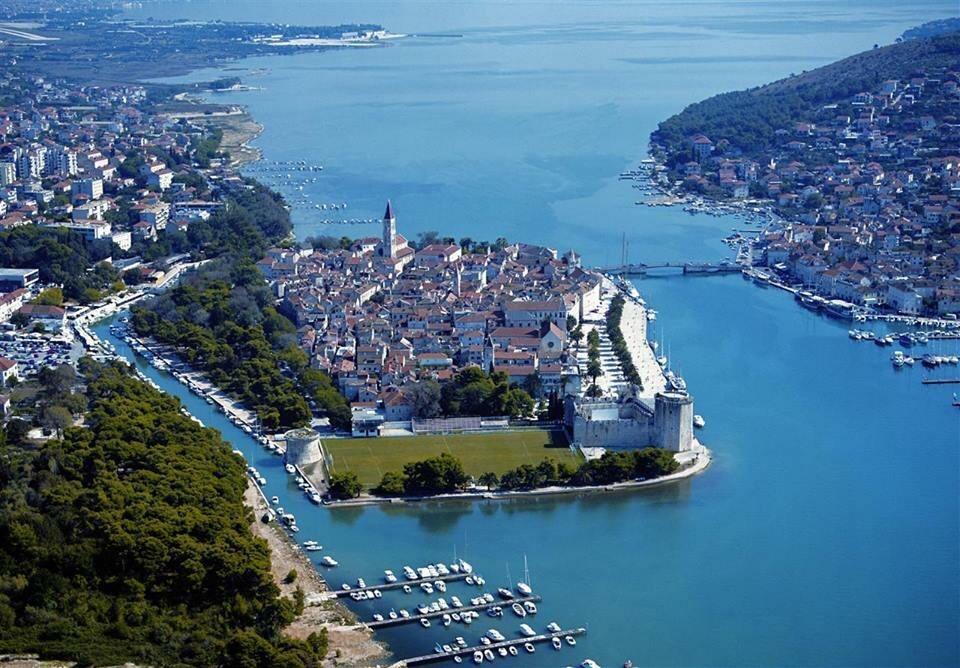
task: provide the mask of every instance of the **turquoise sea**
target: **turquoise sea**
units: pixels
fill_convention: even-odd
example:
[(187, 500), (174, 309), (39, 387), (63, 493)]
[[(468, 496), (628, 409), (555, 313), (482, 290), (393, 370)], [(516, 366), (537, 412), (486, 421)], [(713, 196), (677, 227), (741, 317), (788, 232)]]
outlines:
[[(168, 378), (150, 372), (206, 423), (218, 428), (268, 476), (267, 494), (283, 493), (303, 529), (298, 537), (319, 540), (342, 567), (328, 574), (334, 585), (411, 564), (465, 557), (496, 587), (521, 577), (525, 554), (535, 589), (545, 597), (535, 623), (589, 627), (575, 648), (503, 661), (516, 666), (572, 666), (588, 656), (609, 667), (630, 659), (639, 666), (957, 666), (960, 658), (960, 411), (950, 406), (951, 387), (921, 387), (922, 368), (894, 372), (885, 349), (848, 340), (845, 326), (799, 309), (788, 295), (733, 277), (649, 278), (636, 284), (660, 314), (656, 324), (708, 424), (701, 437), (715, 452), (715, 465), (693, 481), (646, 492), (585, 498), (326, 511), (309, 505), (286, 479), (278, 462)], [(401, 231), (411, 238), (426, 230), (482, 240), (500, 236), (578, 250), (591, 265), (615, 261), (626, 233), (634, 260), (716, 260), (729, 254), (720, 241), (738, 221), (635, 206), (636, 192), (616, 176), (645, 156), (647, 136), (659, 120), (710, 94), (764, 83), (892, 40), (911, 25), (957, 13), (956, 2), (612, 2), (597, 0), (530, 2), (399, 0), (391, 2), (273, 2), (199, 0), (146, 3), (129, 15), (306, 23), (373, 22), (412, 36), (386, 47), (248, 60), (227, 68), (261, 90), (215, 95), (210, 99), (247, 105), (266, 130), (256, 142), (268, 160), (305, 160), (326, 166), (307, 194), (318, 202), (348, 202), (347, 217), (380, 217), (385, 199), (393, 199)], [(487, 630), (515, 631), (520, 620), (482, 618), (469, 630), (407, 627), (382, 634), (399, 657), (427, 653), (436, 641)], [(294, 212), (298, 235), (375, 233), (376, 226), (339, 228), (317, 224), (329, 213), (299, 206)], [(360, 614), (411, 606), (423, 597), (392, 594)], [(224, 74), (216, 70), (190, 74), (193, 80)], [(469, 599), (469, 589), (455, 586), (450, 593)]]

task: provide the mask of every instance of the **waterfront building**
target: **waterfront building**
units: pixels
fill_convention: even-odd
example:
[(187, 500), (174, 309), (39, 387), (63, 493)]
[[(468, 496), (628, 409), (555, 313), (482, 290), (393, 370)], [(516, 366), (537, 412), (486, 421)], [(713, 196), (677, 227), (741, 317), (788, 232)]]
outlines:
[(673, 390), (657, 393), (651, 402), (647, 397), (641, 397), (636, 387), (632, 386), (618, 398), (596, 398), (567, 396), (565, 404), (565, 422), (573, 444), (577, 447), (615, 449), (632, 449), (654, 446), (677, 452), (686, 452), (694, 449), (695, 441), (693, 434), (693, 398), (685, 392)]
[(322, 459), (322, 447), (319, 434), (311, 428), (303, 427), (287, 431), (284, 435), (286, 444), (285, 463), (295, 466), (302, 467), (314, 464)]

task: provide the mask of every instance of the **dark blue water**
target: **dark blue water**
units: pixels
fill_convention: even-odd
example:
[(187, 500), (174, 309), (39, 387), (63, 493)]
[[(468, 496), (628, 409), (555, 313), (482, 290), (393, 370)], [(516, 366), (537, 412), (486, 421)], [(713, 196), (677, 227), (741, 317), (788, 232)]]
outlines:
[[(708, 423), (702, 435), (716, 456), (707, 474), (668, 489), (579, 499), (327, 511), (312, 506), (284, 479), (278, 464), (206, 405), (187, 396), (187, 404), (204, 422), (221, 430), (269, 478), (268, 495), (287, 488), (304, 539), (318, 539), (341, 564), (330, 580), (375, 579), (382, 569), (465, 556), (496, 586), (519, 578), (526, 553), (534, 586), (545, 597), (536, 623), (590, 627), (576, 650), (544, 651), (508, 664), (549, 667), (575, 663), (590, 655), (607, 667), (631, 659), (641, 666), (954, 666), (960, 662), (960, 411), (950, 406), (951, 387), (921, 387), (922, 368), (894, 372), (887, 349), (848, 340), (845, 327), (796, 307), (789, 295), (732, 277), (644, 280), (637, 285), (660, 313), (657, 324)], [(624, 232), (635, 260), (717, 259), (727, 254), (719, 239), (739, 222), (634, 206), (635, 192), (615, 176), (644, 156), (647, 136), (659, 120), (708, 94), (762, 83), (891, 40), (910, 25), (957, 12), (956, 2), (490, 2), (437, 2), (279, 3), (203, 0), (175, 6), (182, 16), (327, 23), (349, 20), (380, 22), (395, 32), (459, 34), (463, 37), (418, 37), (381, 49), (258, 59), (239, 66), (268, 70), (246, 81), (265, 90), (217, 96), (217, 100), (246, 104), (267, 129), (256, 143), (270, 160), (309, 160), (327, 167), (308, 194), (316, 201), (348, 201), (348, 217), (377, 217), (390, 196), (407, 237), (428, 229), (481, 240), (499, 237), (577, 248), (591, 264), (617, 260)], [(463, 632), (407, 628), (383, 634), (399, 656), (417, 655)], [(297, 234), (368, 234), (376, 228), (335, 228), (316, 224), (327, 213), (296, 207)], [(424, 597), (395, 594), (375, 607), (410, 607)], [(137, 15), (170, 14), (170, 4), (148, 4)], [(165, 389), (185, 394), (171, 379), (160, 379)], [(955, 344), (940, 344), (932, 352), (958, 352)], [(469, 588), (455, 587), (450, 593), (469, 599)], [(515, 631), (515, 620), (492, 625)], [(483, 617), (472, 632), (491, 627)]]

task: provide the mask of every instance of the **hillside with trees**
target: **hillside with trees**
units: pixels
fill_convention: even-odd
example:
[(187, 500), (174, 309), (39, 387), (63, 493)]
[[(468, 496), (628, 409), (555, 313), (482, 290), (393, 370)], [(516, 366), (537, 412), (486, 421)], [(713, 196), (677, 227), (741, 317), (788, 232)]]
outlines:
[(748, 153), (768, 148), (775, 142), (775, 131), (798, 121), (814, 118), (818, 109), (822, 106), (874, 88), (884, 80), (908, 78), (921, 68), (948, 67), (956, 65), (960, 59), (960, 31), (924, 39), (915, 39), (870, 50), (822, 67), (751, 89), (720, 94), (689, 106), (679, 113), (662, 122), (651, 137), (651, 142), (669, 155), (687, 150), (690, 137), (701, 132), (715, 143), (726, 142), (733, 148)]
[(180, 413), (179, 401), (133, 378), (122, 364), (100, 365), (84, 361), (87, 406), (85, 426), (65, 428), (62, 438), (31, 445), (14, 444), (0, 432), (0, 653), (30, 652), (87, 665), (118, 664), (129, 661), (144, 665), (317, 666), (326, 650), (322, 637), (299, 641), (281, 634), (302, 608), (302, 597), (282, 598), (270, 572), (270, 556), (266, 543), (250, 534), (250, 514), (243, 504), (244, 464), (214, 430), (203, 428)]

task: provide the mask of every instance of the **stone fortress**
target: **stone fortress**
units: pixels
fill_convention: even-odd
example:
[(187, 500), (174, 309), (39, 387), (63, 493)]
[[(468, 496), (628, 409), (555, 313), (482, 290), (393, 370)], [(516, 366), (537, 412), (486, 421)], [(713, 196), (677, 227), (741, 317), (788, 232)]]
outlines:
[(322, 460), (323, 458), (319, 434), (311, 428), (303, 427), (289, 430), (283, 435), (286, 442), (285, 463), (302, 468), (310, 466)]
[(675, 388), (656, 393), (651, 403), (650, 397), (642, 397), (634, 385), (618, 398), (587, 398), (567, 397), (565, 421), (575, 445), (586, 448), (631, 449), (654, 446), (677, 452), (686, 452), (694, 449), (695, 441), (693, 434), (693, 398), (686, 392)]

